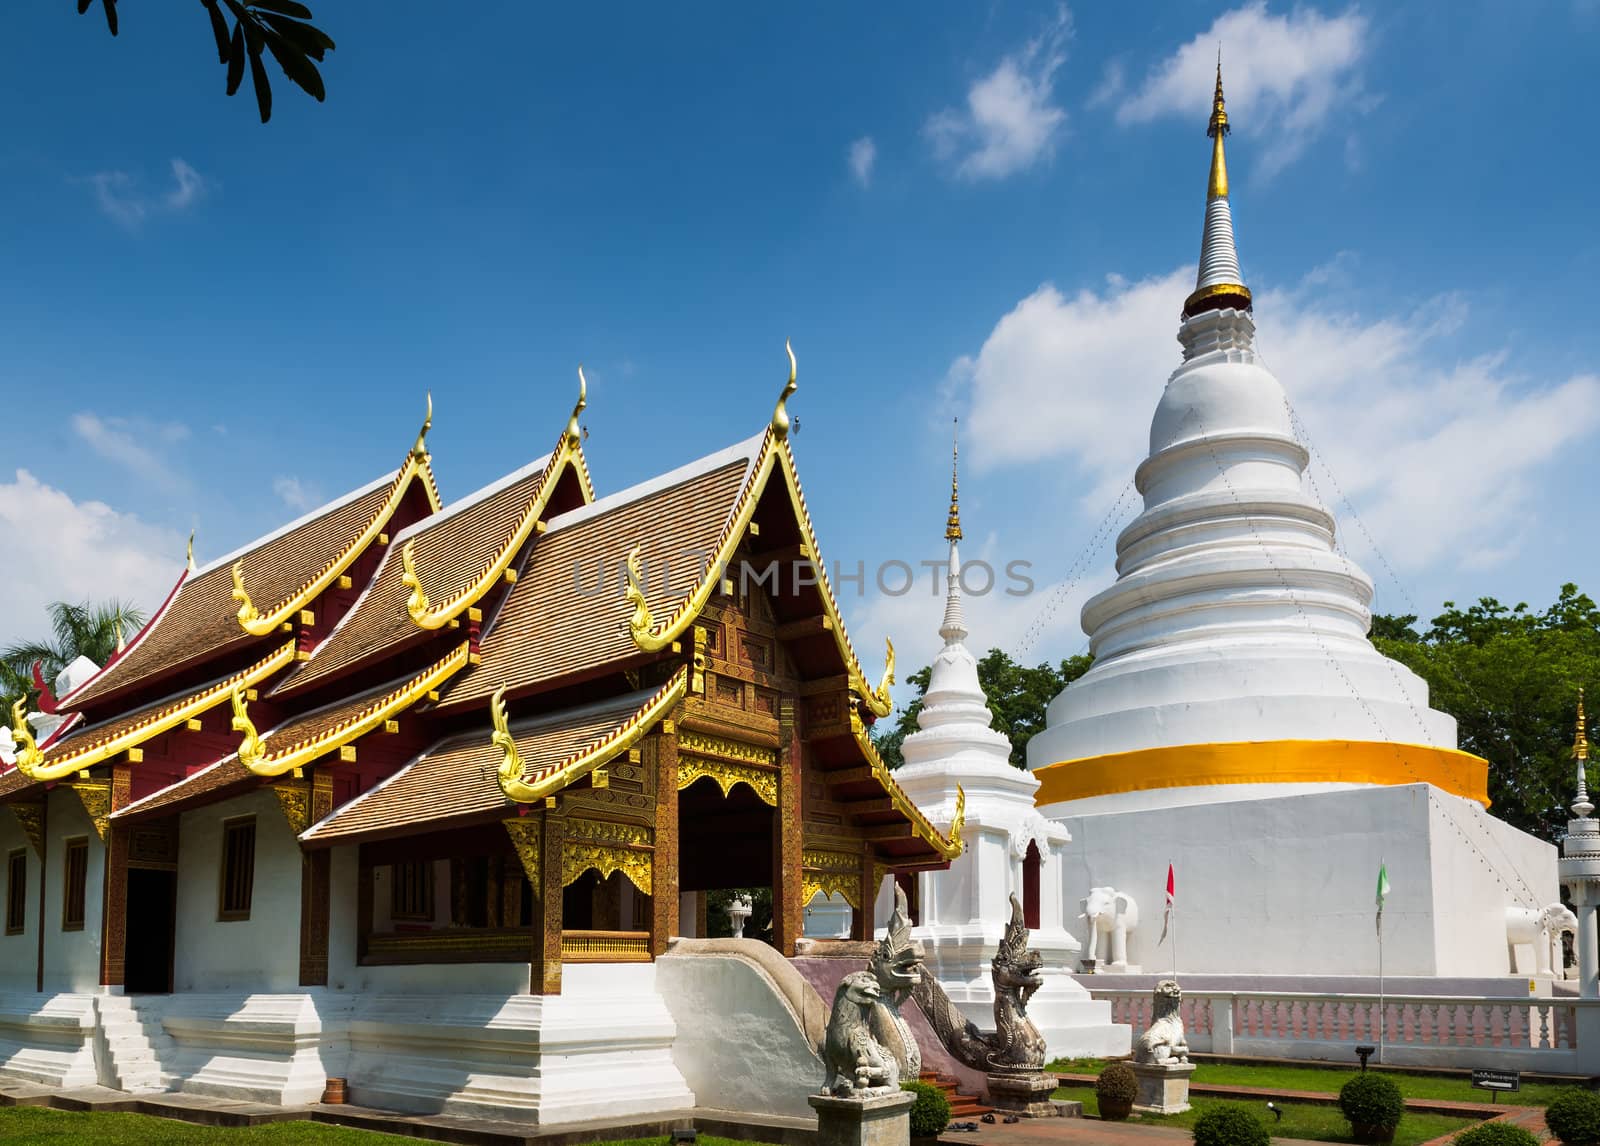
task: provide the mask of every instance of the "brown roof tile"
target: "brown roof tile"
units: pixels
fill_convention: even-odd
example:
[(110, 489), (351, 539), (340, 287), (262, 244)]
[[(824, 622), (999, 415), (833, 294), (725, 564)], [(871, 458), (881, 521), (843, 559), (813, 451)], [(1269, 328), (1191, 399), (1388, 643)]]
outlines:
[(658, 616), (671, 612), (696, 583), (738, 497), (759, 442), (759, 437), (688, 468), (675, 482), (669, 474), (639, 491), (627, 491), (553, 519), (479, 647), (483, 663), (450, 683), (440, 707), (481, 702), (503, 685), (513, 690), (628, 657), (638, 652), (626, 625), (630, 612), (623, 599), (621, 567), (631, 547), (642, 544), (646, 601)]
[(396, 536), (371, 584), (349, 614), (300, 669), (279, 686), (280, 693), (292, 693), (393, 646), (424, 635), (406, 612), (411, 590), (402, 584), (401, 550), (407, 542), (414, 543), (414, 563), (423, 588), (432, 601), (442, 602), (468, 586), (505, 544), (546, 478), (549, 454), (493, 486), (472, 495)]
[[(380, 784), (312, 827), (302, 838), (309, 843), (343, 843), (354, 837), (514, 807), (501, 790), (496, 776), (502, 753), (491, 743), (488, 719), (481, 730), (443, 741)], [(559, 767), (567, 759), (614, 734), (657, 694), (647, 691), (543, 717), (511, 730), (525, 765), (524, 778), (531, 782)]]
[(75, 709), (186, 661), (202, 659), (230, 649), (273, 639), (252, 636), (239, 625), (238, 604), (232, 597), (232, 565), (242, 558), (246, 588), (261, 610), (288, 599), (359, 538), (388, 502), (395, 483), (380, 481), (347, 496), (320, 513), (188, 576), (168, 605), (123, 654), (62, 703)]

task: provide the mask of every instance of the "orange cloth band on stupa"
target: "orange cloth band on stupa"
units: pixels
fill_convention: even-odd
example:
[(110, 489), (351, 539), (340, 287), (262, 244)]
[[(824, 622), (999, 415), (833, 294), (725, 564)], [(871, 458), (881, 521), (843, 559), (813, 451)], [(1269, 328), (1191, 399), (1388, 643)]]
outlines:
[(1167, 746), (1057, 762), (1033, 770), (1040, 783), (1036, 799), (1038, 806), (1124, 792), (1224, 784), (1267, 783), (1340, 783), (1396, 785), (1425, 782), (1488, 807), (1487, 761), (1470, 753), (1434, 746), (1347, 740), (1283, 740)]

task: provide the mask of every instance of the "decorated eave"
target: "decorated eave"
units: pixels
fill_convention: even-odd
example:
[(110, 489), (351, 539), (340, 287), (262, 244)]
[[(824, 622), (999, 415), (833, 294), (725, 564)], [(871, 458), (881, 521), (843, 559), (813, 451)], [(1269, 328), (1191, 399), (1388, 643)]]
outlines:
[(680, 670), (656, 691), (645, 690), (507, 725), (502, 711), (493, 730), (480, 729), (451, 737), (434, 745), (387, 779), (302, 833), (301, 842), (309, 848), (383, 839), (504, 818), (515, 805), (501, 788), (506, 783), (529, 799), (543, 799), (579, 782), (603, 788), (607, 764), (634, 751), (641, 737), (658, 730), (666, 712), (681, 699), (687, 682), (687, 672)]
[(427, 423), (399, 471), (379, 479), (202, 568), (186, 568), (166, 601), (134, 639), (96, 675), (56, 703), (61, 710), (98, 710), (172, 678), (193, 675), (205, 663), (220, 658), (236, 659), (256, 641), (277, 635), (292, 636), (302, 657), (317, 641), (317, 617), (312, 607), (324, 593), (353, 590), (352, 569), (373, 546), (387, 545), (394, 520), (414, 490), (420, 490), (421, 503), (412, 515), (437, 511), (439, 495), (424, 442)]
[(8, 776), (0, 797), (19, 795), (31, 786), (67, 778), (100, 764), (122, 760), (135, 765), (143, 761), (143, 745), (155, 737), (174, 730), (198, 731), (202, 716), (230, 699), (237, 692), (252, 690), (294, 661), (295, 643), (289, 640), (249, 667), (219, 680), (198, 691), (167, 699), (127, 715), (92, 726), (83, 727), (40, 748), (22, 742), (27, 739), (25, 723), (12, 732), (24, 746), (12, 775)]
[(169, 815), (184, 808), (233, 795), (281, 777), (300, 778), (313, 765), (355, 764), (358, 760), (358, 741), (367, 736), (394, 736), (401, 731), (401, 718), (418, 706), (434, 702), (443, 683), (468, 664), (467, 645), (463, 640), (445, 656), (416, 674), (354, 698), (284, 720), (264, 733), (258, 733), (242, 692), (232, 691), (233, 729), (240, 737), (237, 751), (180, 781), (115, 813), (120, 822)]
[(279, 697), (301, 694), (354, 673), (370, 672), (404, 650), (431, 646), (430, 634), (461, 632), (468, 637), (475, 658), (482, 619), (511, 587), (554, 506), (594, 502), (593, 484), (583, 450), (579, 416), (586, 406), (586, 386), (580, 369), (580, 397), (553, 452), (398, 533), (367, 587), (329, 636), (277, 690)]

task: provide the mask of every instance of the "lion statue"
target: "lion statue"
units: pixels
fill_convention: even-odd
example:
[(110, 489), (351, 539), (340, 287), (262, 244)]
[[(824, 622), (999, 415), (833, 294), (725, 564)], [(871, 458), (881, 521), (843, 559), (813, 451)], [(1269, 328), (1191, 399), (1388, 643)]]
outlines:
[(827, 1072), (822, 1092), (842, 1097), (871, 1097), (899, 1091), (899, 1067), (894, 1055), (873, 1037), (870, 1024), (872, 1010), (881, 996), (875, 974), (864, 970), (845, 976), (836, 992), (824, 1044), (824, 1056)]
[(1187, 1062), (1189, 1050), (1186, 1043), (1181, 1014), (1182, 993), (1178, 982), (1172, 978), (1159, 981), (1153, 992), (1153, 1016), (1150, 1026), (1138, 1039), (1134, 1047), (1134, 1061), (1145, 1064), (1162, 1064), (1170, 1062)]

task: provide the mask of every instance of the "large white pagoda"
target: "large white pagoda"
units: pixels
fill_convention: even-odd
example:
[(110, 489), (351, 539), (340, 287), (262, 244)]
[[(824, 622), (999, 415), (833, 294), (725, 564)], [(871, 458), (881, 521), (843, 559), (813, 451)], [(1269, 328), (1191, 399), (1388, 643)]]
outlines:
[(1395, 886), (1384, 919), (1386, 970), (1393, 975), (1494, 977), (1521, 970), (1506, 922), (1558, 900), (1555, 848), (1488, 815), (1486, 761), (1457, 749), (1455, 719), (1429, 708), (1427, 685), (1406, 667), (1381, 655), (1368, 640), (1373, 581), (1335, 546), (1334, 516), (1304, 486), (1309, 453), (1296, 438), (1286, 391), (1256, 355), (1252, 303), (1235, 247), (1224, 147), (1228, 124), (1219, 69), (1211, 119), (1212, 157), (1198, 280), (1177, 329), (1183, 356), (1153, 414), (1149, 454), (1135, 472), (1145, 508), (1117, 539), (1117, 580), (1082, 608), (1095, 664), (1049, 705), (1047, 726), (1028, 745), (1040, 810), (1072, 835), (1066, 879), (1080, 891), (1111, 885), (1145, 905), (1145, 924), (1132, 938), (1127, 961), (1163, 971), (1174, 964), (1170, 945), (1157, 948), (1168, 863), (1177, 874), (1181, 972), (1368, 975), (1377, 971), (1372, 892), (1383, 861)]

